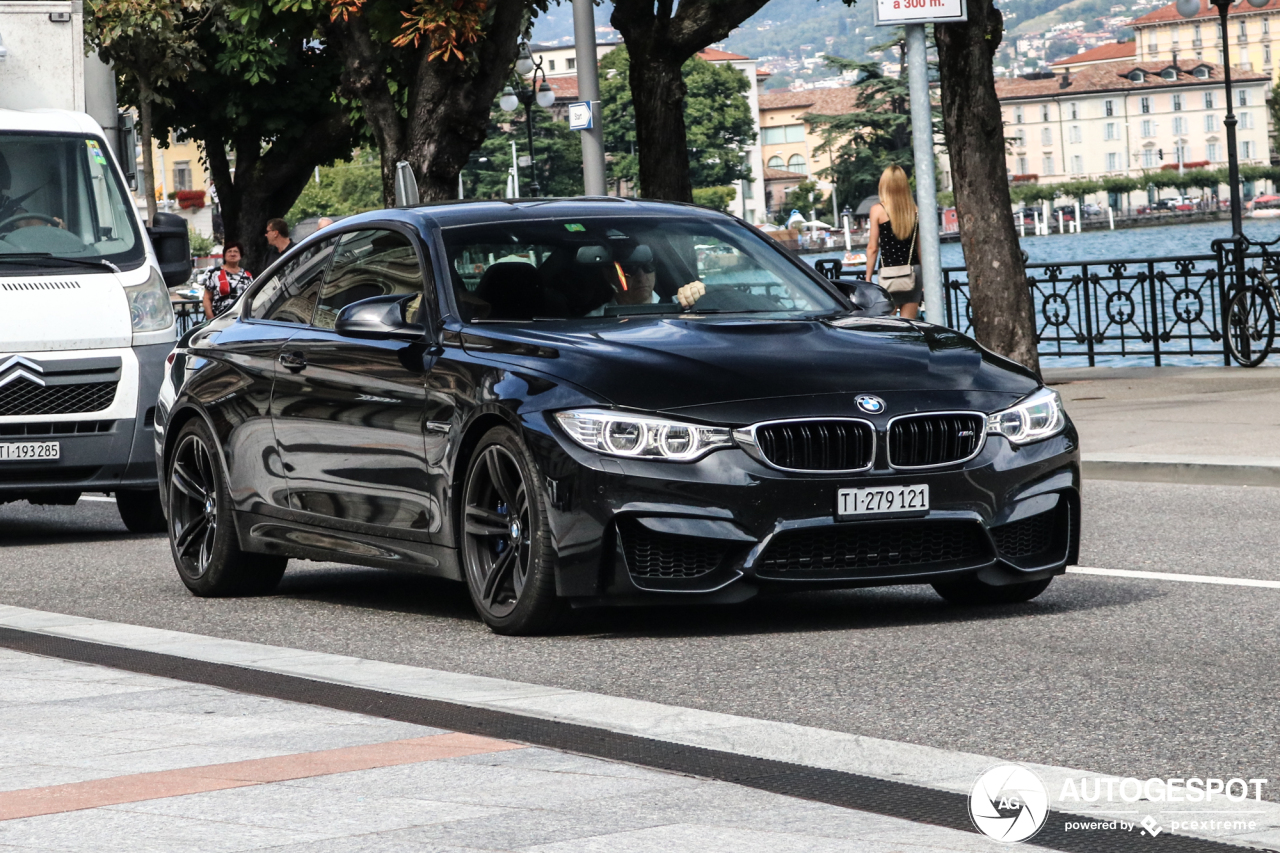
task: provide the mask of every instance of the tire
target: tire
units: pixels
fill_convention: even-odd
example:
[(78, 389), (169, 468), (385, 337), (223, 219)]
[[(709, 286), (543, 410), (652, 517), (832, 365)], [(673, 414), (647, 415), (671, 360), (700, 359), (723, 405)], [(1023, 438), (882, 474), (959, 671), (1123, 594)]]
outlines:
[(1275, 339), (1275, 309), (1265, 289), (1251, 286), (1240, 289), (1229, 301), (1225, 317), (1227, 346), (1231, 357), (1241, 366), (1256, 367), (1265, 360)]
[(168, 530), (161, 504), (159, 489), (151, 490), (120, 490), (115, 493), (118, 512), (127, 529), (133, 533), (164, 533)]
[(169, 512), (168, 528), (173, 558), (182, 581), (193, 594), (202, 597), (222, 597), (267, 594), (276, 588), (287, 566), (287, 558), (246, 552), (240, 548), (224, 473), (213, 449), (216, 445), (203, 421), (192, 420), (182, 428), (175, 442), (175, 449), (166, 467), (166, 478), (162, 486), (169, 489)]
[(939, 595), (950, 603), (960, 605), (994, 605), (1020, 603), (1032, 600), (1045, 591), (1052, 581), (1052, 577), (1037, 581), (1001, 586), (994, 586), (983, 582), (974, 576), (963, 580), (935, 583), (932, 586)]
[(554, 552), (551, 545), (547, 515), (547, 500), (530, 454), (516, 433), (507, 427), (495, 427), (483, 436), (470, 459), (463, 489), (459, 517), (459, 538), (464, 572), (471, 599), (478, 614), (494, 633), (509, 635), (529, 635), (548, 632), (560, 621), (564, 611), (555, 589)]

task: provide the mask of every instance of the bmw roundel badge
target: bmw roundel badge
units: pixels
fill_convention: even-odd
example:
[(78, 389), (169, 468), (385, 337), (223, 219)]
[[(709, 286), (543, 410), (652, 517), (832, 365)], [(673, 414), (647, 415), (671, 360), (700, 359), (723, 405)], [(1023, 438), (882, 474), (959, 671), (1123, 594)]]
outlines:
[(873, 395), (868, 395), (864, 394), (856, 397), (856, 403), (859, 409), (868, 414), (879, 414), (884, 412), (886, 406), (882, 399)]

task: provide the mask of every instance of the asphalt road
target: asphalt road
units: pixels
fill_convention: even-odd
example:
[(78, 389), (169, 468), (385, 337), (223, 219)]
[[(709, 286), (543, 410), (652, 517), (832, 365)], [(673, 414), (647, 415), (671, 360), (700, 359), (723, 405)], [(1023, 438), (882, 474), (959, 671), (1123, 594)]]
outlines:
[[(926, 587), (797, 594), (733, 608), (696, 607), (603, 611), (581, 614), (567, 632), (557, 637), (507, 638), (492, 635), (476, 619), (461, 585), (388, 572), (300, 562), (292, 564), (277, 595), (259, 599), (201, 600), (189, 595), (176, 576), (164, 538), (127, 535), (109, 502), (82, 502), (73, 508), (0, 505), (0, 603), (631, 697), (1126, 776), (1277, 777), (1280, 757), (1280, 672), (1276, 667), (1279, 590), (1074, 575), (1059, 578), (1041, 598), (1021, 606), (964, 610), (946, 605)], [(1279, 580), (1280, 490), (1087, 481), (1082, 565)]]

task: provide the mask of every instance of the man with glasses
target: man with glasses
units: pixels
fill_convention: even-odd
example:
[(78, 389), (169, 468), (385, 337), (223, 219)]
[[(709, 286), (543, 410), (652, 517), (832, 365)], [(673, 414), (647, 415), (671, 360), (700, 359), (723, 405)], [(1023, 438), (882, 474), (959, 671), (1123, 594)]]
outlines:
[[(589, 312), (585, 316), (603, 316), (607, 308), (614, 306), (657, 304), (662, 300), (655, 291), (656, 279), (656, 269), (652, 253), (646, 246), (639, 246), (627, 260), (613, 263), (612, 270), (606, 271), (614, 290), (613, 299)], [(706, 291), (706, 285), (700, 281), (694, 281), (678, 289), (675, 300), (685, 309), (691, 308)]]

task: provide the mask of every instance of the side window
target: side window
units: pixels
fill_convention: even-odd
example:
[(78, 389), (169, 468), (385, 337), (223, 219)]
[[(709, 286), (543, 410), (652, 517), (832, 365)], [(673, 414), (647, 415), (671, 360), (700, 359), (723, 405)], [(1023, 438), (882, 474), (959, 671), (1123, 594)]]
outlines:
[(309, 247), (288, 263), (271, 278), (259, 287), (253, 298), (250, 315), (255, 319), (308, 325), (312, 320), (319, 292), (325, 277), (325, 273), (338, 241), (332, 238)]
[(314, 320), (315, 326), (332, 329), (341, 310), (348, 305), (371, 297), (387, 295), (418, 295), (420, 304), (424, 282), (416, 251), (409, 238), (395, 231), (383, 230), (365, 230), (344, 234), (339, 243), (332, 269), (323, 287)]

